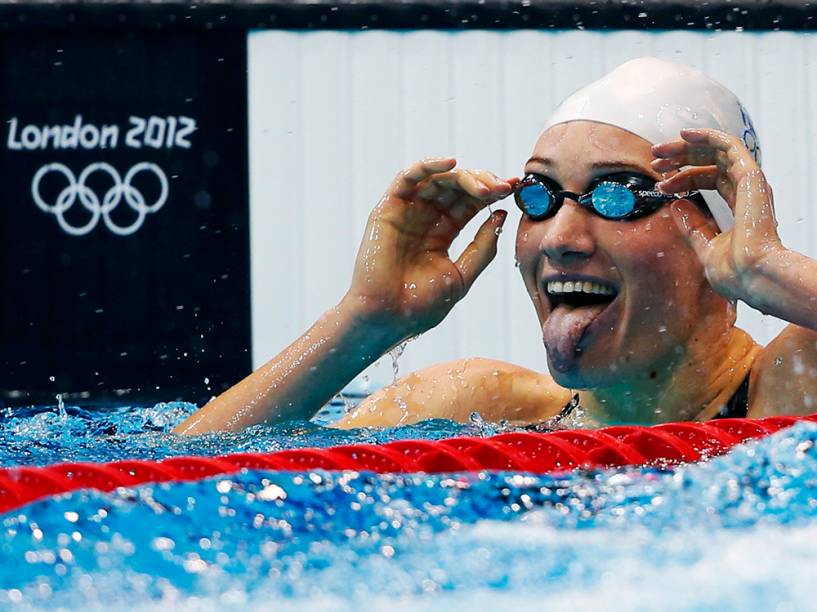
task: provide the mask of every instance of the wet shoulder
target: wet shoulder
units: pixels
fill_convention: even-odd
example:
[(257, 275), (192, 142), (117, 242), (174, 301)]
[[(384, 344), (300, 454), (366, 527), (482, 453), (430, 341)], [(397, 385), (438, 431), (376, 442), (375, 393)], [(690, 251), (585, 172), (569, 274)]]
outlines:
[(486, 358), (471, 358), (449, 363), (448, 371), (457, 372), (471, 385), (480, 388), (484, 406), (479, 411), (485, 419), (494, 421), (505, 420), (522, 423), (532, 423), (541, 421), (558, 414), (571, 397), (570, 391), (558, 385), (550, 375), (532, 370), (512, 363)]
[(785, 414), (798, 415), (817, 413), (817, 332), (795, 325), (789, 325), (779, 335), (760, 351), (752, 366), (749, 395), (749, 416), (755, 418)]
[(527, 423), (543, 420), (558, 413), (570, 397), (569, 391), (558, 386), (550, 376), (511, 363), (485, 358), (470, 358), (440, 363), (417, 371), (380, 390), (361, 403), (355, 411), (338, 423), (339, 427), (384, 426), (411, 423), (433, 418), (445, 418), (466, 423), (473, 412), (479, 412), (486, 421), (506, 420)]

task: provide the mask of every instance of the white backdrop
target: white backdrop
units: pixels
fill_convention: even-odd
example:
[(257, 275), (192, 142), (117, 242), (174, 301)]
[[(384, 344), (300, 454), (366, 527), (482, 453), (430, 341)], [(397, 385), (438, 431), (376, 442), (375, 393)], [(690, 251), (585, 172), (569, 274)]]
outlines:
[[(341, 297), (346, 290), (366, 217), (395, 173), (409, 163), (427, 155), (455, 155), (462, 166), (489, 169), (503, 176), (519, 175), (547, 115), (563, 97), (627, 59), (648, 54), (693, 64), (734, 90), (753, 118), (762, 145), (764, 168), (775, 191), (781, 233), (787, 246), (817, 257), (814, 178), (817, 160), (811, 149), (817, 140), (817, 40), (811, 35), (788, 33), (582, 32), (438, 32), (314, 32), (258, 31), (249, 35), (250, 171), (254, 365), (258, 366), (279, 351)], [(443, 324), (409, 345), (399, 364), (402, 373), (440, 361), (469, 356), (500, 358), (542, 371), (547, 367), (538, 323), (513, 263), (513, 244), (518, 212), (509, 199), (510, 214), (497, 259)], [(738, 323), (765, 344), (784, 324), (743, 307)], [(392, 364), (388, 357), (369, 372), (373, 388), (391, 380)], [(456, 253), (470, 240), (485, 212), (453, 246)]]

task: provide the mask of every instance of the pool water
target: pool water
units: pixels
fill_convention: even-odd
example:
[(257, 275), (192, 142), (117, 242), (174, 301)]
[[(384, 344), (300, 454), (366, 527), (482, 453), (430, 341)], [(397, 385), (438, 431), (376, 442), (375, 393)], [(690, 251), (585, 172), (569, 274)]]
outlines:
[[(499, 473), (425, 476), (319, 472), (300, 474), (253, 471), (191, 483), (146, 486), (109, 493), (79, 492), (43, 500), (0, 517), (0, 607), (19, 609), (125, 609), (253, 610), (280, 609), (317, 610), (370, 609), (409, 610), (537, 609), (614, 608), (638, 610), (813, 609), (817, 556), (817, 424), (805, 422), (705, 463), (664, 471), (646, 468), (546, 476)], [(173, 455), (279, 450), (283, 448), (495, 433), (494, 427), (477, 422), (467, 426), (441, 421), (380, 431), (334, 431), (309, 422), (251, 429), (245, 432), (180, 439), (167, 432), (196, 408), (191, 404), (171, 403), (144, 408), (123, 407), (90, 411), (70, 407), (7, 410), (0, 429), (0, 455), (3, 465), (39, 465), (62, 461), (106, 461), (127, 457), (155, 459)]]

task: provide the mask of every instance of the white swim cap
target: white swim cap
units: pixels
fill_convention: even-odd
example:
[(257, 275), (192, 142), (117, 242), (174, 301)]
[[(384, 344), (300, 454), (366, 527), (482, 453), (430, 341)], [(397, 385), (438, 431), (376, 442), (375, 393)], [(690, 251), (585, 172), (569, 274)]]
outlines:
[[(575, 120), (587, 120), (609, 124), (629, 131), (654, 144), (678, 139), (681, 128), (705, 127), (718, 129), (741, 138), (758, 163), (760, 163), (760, 145), (750, 117), (736, 96), (727, 88), (688, 65), (647, 57), (643, 57), (625, 62), (598, 80), (572, 94), (559, 105), (546, 123), (545, 128)], [(730, 208), (716, 190), (706, 190), (701, 192), (719, 228), (724, 232), (733, 226), (734, 218)]]

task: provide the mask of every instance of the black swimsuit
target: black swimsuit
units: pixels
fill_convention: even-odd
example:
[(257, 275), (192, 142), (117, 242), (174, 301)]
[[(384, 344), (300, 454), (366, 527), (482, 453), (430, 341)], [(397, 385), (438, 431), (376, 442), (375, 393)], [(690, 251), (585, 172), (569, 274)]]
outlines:
[(713, 418), (745, 418), (748, 414), (749, 402), (748, 397), (749, 393), (749, 374), (747, 374), (739, 387), (727, 402), (722, 406), (718, 412)]
[[(748, 414), (748, 403), (749, 375), (747, 374), (741, 384), (735, 392), (725, 404), (720, 409), (713, 419), (728, 418), (745, 418)], [(537, 431), (552, 431), (558, 429), (561, 422), (579, 407), (579, 396), (577, 392), (557, 415), (540, 423), (527, 426), (526, 429)]]

